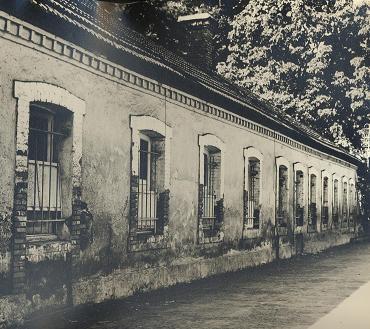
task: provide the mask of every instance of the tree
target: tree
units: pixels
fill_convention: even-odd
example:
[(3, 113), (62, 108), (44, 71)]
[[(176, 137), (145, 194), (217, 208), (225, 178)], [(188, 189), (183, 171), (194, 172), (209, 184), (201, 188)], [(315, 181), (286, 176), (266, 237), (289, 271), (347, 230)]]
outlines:
[(250, 0), (243, 10), (235, 16), (231, 24), (231, 31), (228, 36), (229, 42), (227, 60), (218, 64), (218, 72), (238, 84), (252, 91), (260, 97), (269, 101), (288, 114), (316, 129), (353, 153), (359, 153), (361, 146), (361, 136), (358, 129), (370, 120), (369, 93), (367, 89), (369, 82), (369, 68), (366, 57), (367, 41), (369, 25), (368, 6), (364, 5), (355, 8), (350, 0), (327, 1), (291, 0)]

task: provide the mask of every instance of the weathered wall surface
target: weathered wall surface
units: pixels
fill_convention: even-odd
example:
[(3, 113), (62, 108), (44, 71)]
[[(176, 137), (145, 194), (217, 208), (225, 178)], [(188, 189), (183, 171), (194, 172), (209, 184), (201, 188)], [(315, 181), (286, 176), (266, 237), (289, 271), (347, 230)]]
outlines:
[[(285, 157), (289, 162), (289, 196), (289, 218), (293, 219), (293, 163), (300, 162), (306, 166), (355, 179), (355, 170), (312, 154), (306, 153), (246, 128), (170, 100), (165, 101), (164, 96), (110, 80), (64, 61), (0, 37), (1, 70), (0, 83), (0, 135), (0, 216), (1, 252), (0, 273), (9, 273), (9, 226), (14, 195), (16, 108), (13, 85), (15, 80), (26, 81), (41, 81), (56, 85), (69, 91), (86, 102), (86, 114), (83, 122), (82, 197), (93, 217), (93, 242), (80, 254), (78, 268), (73, 288), (67, 287), (71, 278), (61, 277), (60, 293), (39, 295), (35, 289), (31, 298), (32, 305), (43, 305), (42, 299), (51, 300), (50, 304), (64, 304), (67, 300), (67, 289), (77, 304), (127, 296), (136, 291), (141, 291), (193, 280), (216, 274), (269, 262), (275, 257), (271, 239), (271, 227), (275, 221), (275, 157)], [(169, 249), (132, 253), (128, 252), (131, 157), (131, 132), (129, 124), (130, 115), (147, 115), (157, 118), (172, 127), (169, 226)], [(224, 242), (211, 245), (197, 245), (198, 209), (199, 155), (198, 137), (204, 134), (215, 134), (225, 143), (225, 160), (223, 164), (225, 172), (224, 207)], [(259, 242), (247, 241), (244, 245), (245, 251), (228, 252), (239, 248), (243, 230), (243, 195), (244, 167), (243, 148), (254, 146), (263, 154), (261, 228), (256, 237), (262, 237)], [(37, 273), (43, 268), (50, 266), (60, 269), (69, 267), (68, 259), (71, 248), (68, 243), (58, 243), (45, 246), (36, 246), (30, 242), (27, 247), (31, 273)], [(353, 234), (304, 235), (304, 252), (316, 252), (328, 247), (346, 243)], [(279, 257), (286, 258), (296, 254), (296, 248), (290, 244), (288, 237), (285, 242), (280, 240)]]

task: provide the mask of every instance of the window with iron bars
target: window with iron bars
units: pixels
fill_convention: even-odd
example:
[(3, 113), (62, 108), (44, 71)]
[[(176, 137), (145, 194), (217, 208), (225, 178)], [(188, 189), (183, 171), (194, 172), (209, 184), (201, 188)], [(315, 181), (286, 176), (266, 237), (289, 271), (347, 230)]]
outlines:
[(325, 227), (327, 227), (329, 218), (329, 190), (328, 186), (329, 182), (328, 177), (324, 177), (323, 182), (323, 189), (322, 208), (322, 225)]
[(244, 223), (247, 228), (251, 228), (258, 229), (260, 224), (260, 211), (259, 207), (260, 201), (260, 161), (257, 159), (249, 159), (248, 162), (248, 186), (247, 184), (248, 190), (244, 192), (246, 193), (245, 202), (245, 214)]
[(355, 208), (356, 201), (355, 200), (354, 185), (355, 184), (351, 183), (349, 185), (349, 221), (350, 225), (352, 225), (354, 224)]
[(310, 176), (310, 202), (308, 218), (308, 224), (311, 229), (316, 230), (317, 226), (317, 202), (316, 198), (317, 188), (317, 179), (316, 175), (312, 174)]
[(203, 190), (202, 194), (203, 198), (202, 202), (203, 202), (202, 224), (204, 236), (207, 237), (215, 236), (219, 231), (221, 223), (217, 219), (217, 209), (218, 205), (217, 203), (219, 190), (220, 178), (220, 151), (213, 148), (205, 148), (203, 156), (203, 164), (204, 168), (203, 172), (204, 176), (203, 183)]
[(295, 207), (296, 209), (295, 214), (296, 226), (303, 226), (304, 222), (304, 176), (302, 171), (297, 171), (296, 173), (295, 188)]
[(348, 224), (348, 195), (347, 197), (348, 190), (348, 186), (347, 182), (344, 182), (343, 185), (343, 204), (342, 208), (343, 224), (346, 225)]
[(334, 227), (337, 227), (339, 222), (339, 196), (338, 181), (336, 178), (333, 183), (334, 187), (333, 188), (333, 223)]
[(277, 222), (278, 226), (287, 227), (288, 207), (288, 169), (285, 165), (280, 165), (278, 169), (279, 180), (278, 193), (278, 201), (277, 218)]
[(138, 169), (139, 176), (138, 187), (138, 218), (137, 227), (138, 233), (152, 235), (158, 233), (158, 199), (159, 195), (158, 190), (158, 180), (159, 160), (160, 154), (155, 147), (156, 143), (152, 138), (144, 134), (140, 134), (140, 141)]
[(29, 123), (28, 154), (28, 180), (27, 203), (27, 234), (56, 234), (58, 229), (58, 225), (63, 223), (62, 200), (62, 188), (60, 158), (59, 156), (61, 144), (66, 135), (61, 132), (61, 125), (57, 117), (53, 111), (45, 107), (35, 105), (31, 105)]

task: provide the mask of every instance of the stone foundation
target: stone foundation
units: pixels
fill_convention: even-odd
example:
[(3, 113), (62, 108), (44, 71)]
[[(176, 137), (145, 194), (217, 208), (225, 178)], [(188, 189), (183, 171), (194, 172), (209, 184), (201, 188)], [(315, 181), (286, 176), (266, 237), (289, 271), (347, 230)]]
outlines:
[[(211, 258), (201, 257), (196, 258), (190, 257), (175, 259), (165, 265), (142, 264), (116, 270), (108, 274), (98, 273), (92, 276), (81, 278), (74, 282), (68, 282), (68, 277), (64, 277), (64, 281), (50, 293), (46, 294), (38, 292), (28, 292), (27, 295), (22, 294), (0, 297), (0, 329), (12, 324), (21, 323), (24, 318), (36, 311), (44, 310), (51, 310), (71, 304), (78, 305), (89, 303), (98, 303), (114, 299), (124, 298), (134, 294), (171, 286), (181, 283), (186, 283), (224, 273), (231, 272), (262, 265), (276, 260), (276, 250), (271, 243), (263, 243), (248, 250), (229, 250), (226, 254)], [(354, 234), (342, 234), (338, 232), (325, 232), (317, 234), (303, 235), (303, 253), (307, 254), (320, 252), (331, 247), (339, 246), (348, 243), (354, 238)], [(279, 259), (286, 259), (296, 256), (296, 246), (281, 240), (279, 244)], [(31, 248), (28, 252), (30, 256), (36, 253), (45, 256), (45, 250)], [(48, 259), (44, 258), (34, 266), (43, 266)], [(70, 250), (68, 244), (59, 247)], [(59, 261), (55, 258), (54, 262)]]

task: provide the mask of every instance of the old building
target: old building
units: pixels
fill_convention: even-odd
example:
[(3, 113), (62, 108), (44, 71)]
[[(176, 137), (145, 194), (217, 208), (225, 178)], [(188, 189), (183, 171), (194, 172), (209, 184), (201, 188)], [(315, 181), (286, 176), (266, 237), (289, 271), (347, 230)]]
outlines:
[[(356, 176), (357, 160), (316, 133), (286, 116), (248, 92), (152, 43), (114, 20), (93, 0), (18, 0), (0, 2), (0, 123), (0, 160), (1, 304), (3, 319), (16, 318), (48, 306), (94, 302), (127, 296), (135, 292), (158, 288), (269, 262), (303, 253), (311, 253), (348, 242), (358, 234)], [(209, 14), (181, 18), (178, 24), (187, 24), (188, 29), (208, 28)]]

